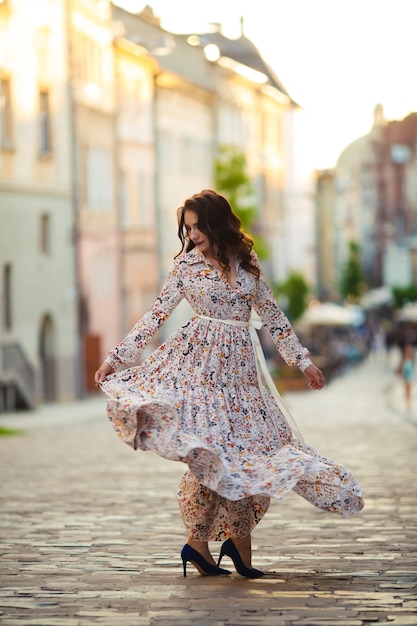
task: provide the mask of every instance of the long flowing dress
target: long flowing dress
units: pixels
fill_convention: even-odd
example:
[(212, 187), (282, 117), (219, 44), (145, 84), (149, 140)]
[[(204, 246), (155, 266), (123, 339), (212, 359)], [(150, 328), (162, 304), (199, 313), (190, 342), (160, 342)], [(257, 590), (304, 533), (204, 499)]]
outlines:
[[(236, 261), (236, 287), (232, 286), (201, 252), (194, 249), (176, 258), (162, 290), (155, 303), (107, 358), (115, 371), (100, 385), (107, 396), (107, 413), (119, 437), (134, 449), (151, 450), (165, 458), (187, 464), (188, 468), (179, 490), (179, 502), (186, 528), (195, 539), (208, 540), (247, 534), (265, 514), (271, 497), (280, 499), (292, 489), (319, 508), (345, 516), (353, 515), (363, 508), (360, 486), (347, 469), (322, 455), (296, 438), (287, 420), (270, 391), (260, 384), (259, 370), (249, 324), (252, 310), (256, 311), (286, 363), (304, 369), (311, 364), (307, 349), (301, 345), (287, 318), (278, 305), (262, 273), (259, 278), (248, 272)], [(196, 313), (140, 364), (136, 365), (141, 352), (184, 297)], [(260, 267), (256, 254), (252, 252), (253, 261)]]

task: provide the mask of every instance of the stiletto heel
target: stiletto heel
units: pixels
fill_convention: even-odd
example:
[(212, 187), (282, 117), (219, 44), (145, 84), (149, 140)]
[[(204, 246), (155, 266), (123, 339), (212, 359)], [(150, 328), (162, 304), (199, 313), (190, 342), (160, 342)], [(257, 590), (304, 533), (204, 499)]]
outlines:
[(189, 545), (185, 544), (181, 552), (181, 556), (183, 564), (184, 577), (186, 577), (186, 563), (188, 562), (192, 563), (201, 574), (207, 576), (228, 575), (232, 573), (227, 570), (211, 564), (198, 552)]
[(250, 578), (258, 578), (264, 576), (264, 572), (260, 570), (253, 568), (249, 568), (245, 566), (239, 553), (233, 541), (229, 537), (222, 545), (218, 562), (219, 567), (221, 560), (224, 556), (229, 556), (233, 562), (237, 572), (242, 576)]

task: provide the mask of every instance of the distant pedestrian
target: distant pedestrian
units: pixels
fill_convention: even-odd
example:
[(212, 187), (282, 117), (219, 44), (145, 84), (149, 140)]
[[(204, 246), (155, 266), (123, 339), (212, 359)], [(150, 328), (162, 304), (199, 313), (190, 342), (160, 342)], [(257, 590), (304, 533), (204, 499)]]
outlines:
[(386, 340), (386, 336), (381, 326), (371, 337), (371, 354), (378, 362), (381, 361), (383, 356), (385, 352)]
[[(250, 237), (241, 230), (239, 220), (224, 197), (210, 189), (190, 197), (178, 211), (178, 234), (182, 247), (155, 303), (117, 347), (112, 350), (95, 375), (95, 380), (108, 397), (108, 415), (120, 437), (134, 449), (151, 450), (168, 459), (189, 465), (179, 487), (179, 505), (189, 539), (181, 551), (185, 577), (187, 561), (193, 563), (201, 574), (214, 575), (231, 573), (219, 567), (222, 556), (230, 556), (239, 574), (251, 578), (262, 576), (263, 572), (251, 567), (251, 532), (267, 511), (271, 497), (280, 499), (292, 490), (323, 510), (349, 517), (364, 507), (359, 485), (347, 469), (322, 456), (303, 441), (285, 408), (268, 372), (251, 312), (256, 311), (286, 362), (301, 369), (310, 388), (318, 390), (324, 386), (323, 373), (311, 361), (308, 350), (301, 345), (288, 320), (279, 307), (264, 277)], [(135, 365), (141, 352), (184, 297), (196, 313), (141, 364)], [(209, 550), (208, 541), (224, 541), (216, 564)], [(264, 387), (262, 376), (269, 388)]]
[(403, 349), (402, 360), (400, 367), (401, 374), (404, 382), (405, 397), (407, 409), (410, 409), (412, 404), (412, 397), (413, 385), (415, 378), (415, 357), (414, 348), (412, 344), (406, 343)]

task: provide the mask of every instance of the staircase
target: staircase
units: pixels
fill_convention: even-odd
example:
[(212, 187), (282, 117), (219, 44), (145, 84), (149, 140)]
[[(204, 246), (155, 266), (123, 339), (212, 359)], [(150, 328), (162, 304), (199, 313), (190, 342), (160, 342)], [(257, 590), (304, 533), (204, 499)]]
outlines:
[(9, 412), (24, 409), (33, 409), (35, 405), (35, 378), (34, 371), (18, 342), (7, 344), (0, 345), (0, 412)]

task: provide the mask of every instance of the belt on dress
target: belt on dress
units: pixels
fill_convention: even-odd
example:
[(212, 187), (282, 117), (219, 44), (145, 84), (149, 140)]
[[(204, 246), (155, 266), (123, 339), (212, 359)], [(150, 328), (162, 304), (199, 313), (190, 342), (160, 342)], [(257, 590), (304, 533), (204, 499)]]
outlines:
[[(249, 331), (256, 358), (256, 367), (258, 384), (266, 406), (268, 408), (267, 398), (262, 378), (268, 386), (269, 390), (290, 426), (294, 434), (305, 450), (305, 443), (300, 431), (293, 417), (284, 402), (276, 387), (270, 374), (268, 368), (258, 334), (256, 331), (261, 329), (263, 325), (260, 319), (252, 316), (249, 321), (245, 321), (226, 319), (218, 319), (203, 315), (197, 315), (197, 317), (213, 322), (216, 322), (238, 327), (246, 327)], [(273, 418), (272, 420), (279, 435), (276, 422)]]

